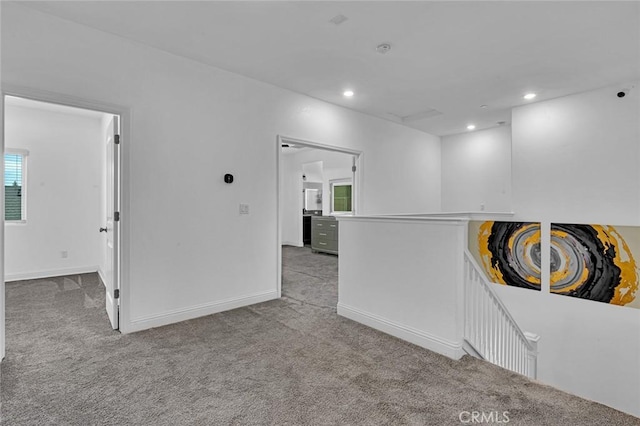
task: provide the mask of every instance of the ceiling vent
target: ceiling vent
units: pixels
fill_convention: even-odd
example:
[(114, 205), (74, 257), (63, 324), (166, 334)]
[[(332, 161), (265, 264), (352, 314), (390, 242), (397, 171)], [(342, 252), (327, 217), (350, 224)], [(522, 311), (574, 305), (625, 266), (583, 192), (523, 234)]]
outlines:
[(403, 116), (392, 113), (388, 113), (398, 118), (402, 123), (409, 123), (437, 116), (444, 114), (436, 109), (431, 108), (424, 111), (408, 115)]

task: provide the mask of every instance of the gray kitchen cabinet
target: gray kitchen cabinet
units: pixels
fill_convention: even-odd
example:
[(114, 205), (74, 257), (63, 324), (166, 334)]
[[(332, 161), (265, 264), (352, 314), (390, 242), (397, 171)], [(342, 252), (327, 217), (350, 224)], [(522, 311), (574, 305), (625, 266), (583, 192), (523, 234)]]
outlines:
[(338, 222), (334, 216), (315, 216), (311, 218), (311, 246), (312, 250), (334, 254), (338, 255)]

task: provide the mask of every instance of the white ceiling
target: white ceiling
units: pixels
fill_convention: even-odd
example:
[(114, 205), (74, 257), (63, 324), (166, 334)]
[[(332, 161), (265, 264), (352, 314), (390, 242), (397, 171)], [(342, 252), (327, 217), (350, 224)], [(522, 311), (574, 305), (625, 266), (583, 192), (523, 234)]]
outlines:
[[(493, 127), (499, 121), (510, 122), (510, 108), (525, 103), (521, 96), (530, 90), (538, 93), (537, 101), (616, 84), (624, 85), (640, 78), (640, 2), (585, 2), (563, 1), (548, 2), (366, 1), (229, 2), (197, 1), (122, 2), (108, 1), (46, 1), (21, 4), (202, 62), (349, 108), (439, 135), (464, 132), (468, 123), (475, 123), (478, 129)], [(384, 42), (392, 44), (392, 50), (385, 54), (376, 53), (375, 47)], [(340, 13), (349, 19), (337, 26), (329, 21)], [(357, 95), (349, 99), (342, 97), (342, 90), (353, 89)], [(440, 115), (424, 118), (419, 116), (431, 110), (439, 111)]]

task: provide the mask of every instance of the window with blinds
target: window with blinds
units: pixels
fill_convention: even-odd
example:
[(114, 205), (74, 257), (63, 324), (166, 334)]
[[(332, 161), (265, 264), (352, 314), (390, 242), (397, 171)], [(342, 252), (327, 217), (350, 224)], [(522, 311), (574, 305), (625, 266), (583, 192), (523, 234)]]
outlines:
[(4, 164), (5, 170), (4, 174), (5, 190), (5, 221), (22, 221), (26, 220), (26, 198), (24, 181), (25, 169), (25, 163), (26, 153), (20, 153), (6, 152), (4, 158)]

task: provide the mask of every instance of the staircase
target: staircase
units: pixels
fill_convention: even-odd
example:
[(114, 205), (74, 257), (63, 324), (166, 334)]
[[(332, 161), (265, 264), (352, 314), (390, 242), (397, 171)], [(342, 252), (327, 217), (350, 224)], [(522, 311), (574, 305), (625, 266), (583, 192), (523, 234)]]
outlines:
[(537, 344), (539, 336), (522, 331), (502, 302), (492, 289), (493, 284), (489, 282), (484, 273), (468, 250), (464, 251), (464, 341), (463, 348), (468, 354), (485, 360), (504, 368), (535, 379), (537, 374)]

